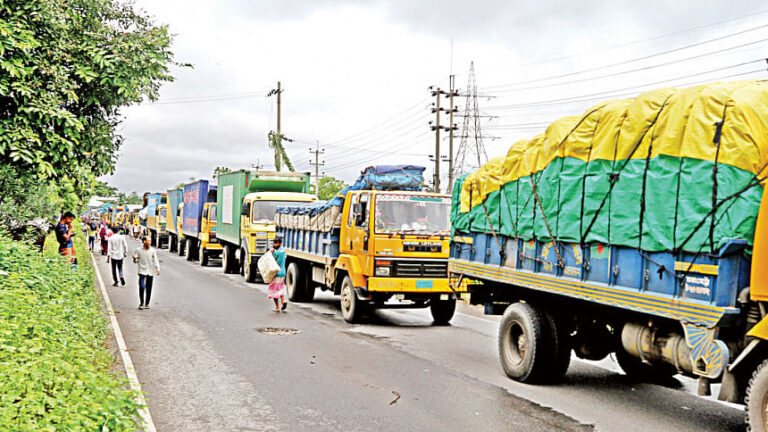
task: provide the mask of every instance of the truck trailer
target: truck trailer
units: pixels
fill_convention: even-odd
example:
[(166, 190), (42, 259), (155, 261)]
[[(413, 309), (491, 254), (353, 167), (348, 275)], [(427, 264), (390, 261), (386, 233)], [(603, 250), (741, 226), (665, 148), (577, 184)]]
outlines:
[(147, 202), (147, 218), (146, 227), (147, 233), (150, 237), (152, 246), (160, 248), (167, 242), (168, 238), (166, 227), (166, 215), (164, 211), (167, 207), (167, 193), (154, 193), (148, 195)]
[(178, 253), (181, 239), (182, 238), (178, 228), (179, 207), (183, 200), (184, 191), (183, 188), (176, 188), (167, 190), (167, 195), (166, 226), (168, 234), (169, 252), (174, 253)]
[(271, 246), (271, 241), (275, 235), (274, 211), (280, 205), (299, 203), (310, 203), (317, 200), (316, 196), (309, 194), (310, 173), (295, 173), (239, 170), (221, 174), (218, 178), (216, 219), (217, 223), (216, 236), (222, 247), (222, 268), (225, 273), (234, 273), (238, 272), (244, 276), (248, 282), (253, 282), (259, 274), (255, 263)]
[[(317, 286), (341, 296), (341, 313), (347, 322), (357, 322), (379, 308), (429, 308), (436, 324), (447, 324), (453, 318), (457, 296), (467, 288), (460, 286), (453, 288), (449, 285), (447, 268), (449, 251), (450, 226), (449, 222), (450, 196), (421, 191), (424, 167), (405, 165), (367, 167), (356, 182), (343, 190), (331, 201), (312, 206), (285, 206), (278, 208), (275, 217), (278, 231), (283, 237), (287, 263), (286, 286), (291, 301), (312, 301)], [(390, 302), (393, 297), (400, 302)]]
[(216, 209), (216, 186), (211, 184), (206, 180), (200, 180), (184, 186), (182, 211), (183, 217), (181, 226), (187, 258), (190, 261), (198, 260), (202, 266), (207, 266), (210, 257), (218, 258), (222, 252), (222, 247), (217, 238)]
[(768, 431), (768, 268), (764, 264), (768, 258), (768, 196), (764, 191), (768, 160), (768, 82), (746, 81), (646, 92), (631, 100), (600, 103), (580, 116), (560, 119), (535, 138), (514, 143), (505, 156), (493, 159), (477, 171), (459, 178), (453, 188), (450, 276), (457, 283), (470, 280), (470, 302), (484, 306), (487, 314), (503, 315), (498, 334), (498, 349), (502, 368), (511, 379), (528, 383), (556, 382), (566, 375), (572, 352), (581, 359), (600, 360), (613, 353), (623, 371), (643, 380), (682, 374), (699, 379), (699, 394), (708, 395), (712, 383), (719, 384), (719, 400), (746, 404), (751, 431)]

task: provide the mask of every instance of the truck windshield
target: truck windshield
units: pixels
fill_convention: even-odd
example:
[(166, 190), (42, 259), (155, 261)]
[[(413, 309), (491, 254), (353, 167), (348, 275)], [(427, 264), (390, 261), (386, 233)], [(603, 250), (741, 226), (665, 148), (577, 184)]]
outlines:
[(447, 233), (450, 229), (450, 198), (423, 196), (395, 195), (382, 194), (377, 196), (375, 208), (375, 229), (377, 233), (406, 233), (410, 232), (425, 233)]
[(252, 222), (262, 222), (266, 221), (268, 223), (274, 221), (274, 216), (276, 208), (282, 206), (305, 206), (313, 204), (313, 202), (285, 201), (253, 201), (252, 206)]
[(212, 205), (211, 207), (210, 205), (209, 216), (209, 220), (213, 222), (215, 222), (217, 217), (217, 215), (216, 211), (217, 207), (216, 205)]

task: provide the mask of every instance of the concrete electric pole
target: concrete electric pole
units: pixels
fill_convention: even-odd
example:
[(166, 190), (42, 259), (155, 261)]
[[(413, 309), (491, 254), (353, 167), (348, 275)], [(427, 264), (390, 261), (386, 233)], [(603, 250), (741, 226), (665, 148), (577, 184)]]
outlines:
[(319, 196), (319, 168), (325, 165), (325, 161), (320, 162), (319, 157), (324, 153), (324, 149), (321, 149), (319, 145), (319, 141), (316, 141), (316, 149), (314, 150), (311, 149), (309, 150), (311, 154), (314, 154), (314, 163), (311, 159), (309, 163), (315, 167), (315, 194)]

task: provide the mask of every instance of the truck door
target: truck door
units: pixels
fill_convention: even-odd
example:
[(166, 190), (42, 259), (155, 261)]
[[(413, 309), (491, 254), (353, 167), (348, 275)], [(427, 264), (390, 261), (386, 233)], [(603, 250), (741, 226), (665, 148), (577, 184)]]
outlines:
[(350, 250), (350, 254), (358, 257), (359, 262), (365, 271), (369, 271), (369, 252), (368, 254), (370, 239), (369, 231), (370, 221), (370, 211), (371, 197), (369, 193), (362, 193), (354, 197), (352, 202), (347, 222), (349, 235), (348, 239)]

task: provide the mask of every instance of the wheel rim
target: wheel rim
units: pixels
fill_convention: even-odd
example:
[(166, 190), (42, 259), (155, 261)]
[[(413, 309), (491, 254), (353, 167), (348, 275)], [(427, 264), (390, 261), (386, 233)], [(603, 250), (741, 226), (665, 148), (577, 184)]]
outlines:
[(763, 406), (761, 422), (768, 430), (768, 393), (766, 393), (762, 398), (762, 408)]
[(341, 297), (341, 305), (342, 309), (346, 314), (351, 308), (352, 303), (351, 294), (352, 296), (351, 290), (348, 284), (344, 284), (342, 288)]
[(514, 320), (510, 325), (506, 340), (507, 349), (505, 350), (505, 354), (508, 360), (511, 364), (518, 365), (522, 363), (525, 358), (527, 347), (527, 338), (524, 330), (521, 324)]
[(286, 286), (289, 296), (289, 297), (293, 298), (294, 297), (295, 285), (294, 283), (295, 279), (294, 271), (292, 266), (289, 266), (288, 273), (287, 271), (285, 283), (286, 281)]

